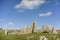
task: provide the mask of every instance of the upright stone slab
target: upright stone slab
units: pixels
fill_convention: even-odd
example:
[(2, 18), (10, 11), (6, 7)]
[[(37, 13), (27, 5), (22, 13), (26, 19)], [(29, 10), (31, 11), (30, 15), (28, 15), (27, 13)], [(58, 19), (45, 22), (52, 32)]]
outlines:
[(5, 35), (9, 34), (8, 33), (7, 26), (5, 29)]
[(37, 24), (35, 20), (32, 24), (32, 33), (37, 32)]

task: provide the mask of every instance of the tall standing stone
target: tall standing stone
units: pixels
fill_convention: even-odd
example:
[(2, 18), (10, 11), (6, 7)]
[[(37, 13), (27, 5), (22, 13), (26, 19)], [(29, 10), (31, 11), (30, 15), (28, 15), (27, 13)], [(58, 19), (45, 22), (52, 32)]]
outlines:
[(37, 32), (37, 24), (35, 20), (32, 24), (32, 33)]

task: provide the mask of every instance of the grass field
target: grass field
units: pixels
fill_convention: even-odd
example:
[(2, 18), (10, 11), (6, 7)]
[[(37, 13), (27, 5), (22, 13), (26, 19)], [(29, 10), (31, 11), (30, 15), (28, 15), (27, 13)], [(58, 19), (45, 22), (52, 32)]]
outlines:
[[(55, 39), (60, 38), (60, 34), (54, 34), (42, 33), (34, 33), (32, 34), (26, 34), (16, 35), (18, 34), (14, 35), (8, 35), (0, 34), (0, 40), (39, 40), (40, 36), (45, 36), (49, 39), (47, 40), (57, 40)], [(34, 36), (32, 39), (31, 36)]]

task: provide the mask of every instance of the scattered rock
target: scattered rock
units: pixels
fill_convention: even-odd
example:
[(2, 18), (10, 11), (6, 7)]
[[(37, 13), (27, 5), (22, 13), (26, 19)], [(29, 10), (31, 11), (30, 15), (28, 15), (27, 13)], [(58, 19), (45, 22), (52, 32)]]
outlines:
[(59, 40), (59, 38), (56, 39)]
[(40, 40), (49, 40), (44, 36), (40, 36)]

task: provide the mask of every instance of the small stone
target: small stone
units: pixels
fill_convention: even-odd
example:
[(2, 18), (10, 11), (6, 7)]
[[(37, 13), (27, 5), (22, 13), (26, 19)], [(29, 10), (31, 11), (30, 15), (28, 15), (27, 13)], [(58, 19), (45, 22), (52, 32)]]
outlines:
[(59, 40), (59, 38), (56, 39)]
[(26, 38), (29, 39), (30, 39), (30, 37)]
[(34, 36), (31, 36), (31, 38), (34, 38)]
[(48, 40), (45, 36), (41, 36), (40, 39), (41, 40)]

